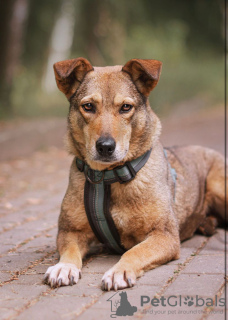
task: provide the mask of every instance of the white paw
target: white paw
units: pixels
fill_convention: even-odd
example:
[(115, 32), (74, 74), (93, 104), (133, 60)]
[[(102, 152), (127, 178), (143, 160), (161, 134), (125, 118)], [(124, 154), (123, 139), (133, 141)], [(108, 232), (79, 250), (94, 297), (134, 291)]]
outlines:
[(76, 284), (81, 277), (81, 270), (78, 269), (74, 264), (68, 263), (60, 263), (60, 262), (54, 266), (49, 267), (46, 272), (44, 278), (44, 283), (48, 284), (52, 287), (57, 287)]
[(114, 267), (107, 271), (102, 278), (102, 290), (106, 290), (109, 291), (112, 289), (116, 291), (120, 289), (122, 289), (135, 286), (136, 281), (136, 277), (134, 271), (127, 268), (123, 268), (120, 266), (114, 266)]

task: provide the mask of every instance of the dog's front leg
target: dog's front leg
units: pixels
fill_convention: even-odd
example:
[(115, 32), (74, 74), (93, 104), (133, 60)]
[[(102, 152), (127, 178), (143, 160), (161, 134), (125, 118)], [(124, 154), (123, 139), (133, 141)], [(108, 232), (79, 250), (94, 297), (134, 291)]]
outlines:
[(71, 285), (76, 284), (81, 277), (82, 259), (86, 253), (88, 249), (88, 242), (86, 237), (83, 232), (75, 231), (76, 232), (59, 231), (57, 239), (57, 245), (58, 251), (60, 255), (60, 261), (54, 266), (49, 267), (44, 277), (44, 282), (48, 284), (52, 287), (60, 286), (65, 285)]
[(112, 268), (105, 273), (102, 279), (102, 289), (108, 291), (112, 289), (116, 290), (121, 289), (128, 287), (132, 287), (135, 283), (137, 278), (141, 276), (145, 270), (152, 269), (173, 259), (179, 259), (180, 244), (178, 235), (174, 235), (167, 231), (158, 231), (154, 230), (150, 236), (145, 240), (124, 253), (119, 262), (112, 267)]

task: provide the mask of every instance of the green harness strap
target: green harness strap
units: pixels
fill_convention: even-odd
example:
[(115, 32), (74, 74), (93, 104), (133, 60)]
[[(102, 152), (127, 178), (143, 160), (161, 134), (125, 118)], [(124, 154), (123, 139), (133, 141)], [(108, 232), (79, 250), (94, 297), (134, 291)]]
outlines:
[(84, 202), (86, 214), (91, 227), (98, 240), (106, 245), (112, 250), (120, 254), (124, 253), (126, 250), (121, 243), (119, 234), (109, 210), (111, 194), (111, 190), (110, 185), (115, 182), (124, 183), (128, 182), (134, 179), (137, 173), (145, 164), (149, 158), (151, 153), (151, 149), (138, 158), (126, 163), (122, 166), (117, 167), (112, 170), (105, 170), (103, 171), (93, 170), (83, 161), (76, 157), (76, 164), (79, 170), (85, 174), (86, 178), (84, 193)]

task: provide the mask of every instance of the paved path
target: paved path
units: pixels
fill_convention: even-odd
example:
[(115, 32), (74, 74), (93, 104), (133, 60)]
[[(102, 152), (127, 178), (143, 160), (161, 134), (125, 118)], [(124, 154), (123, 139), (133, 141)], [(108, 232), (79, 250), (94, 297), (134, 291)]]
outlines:
[[(68, 174), (71, 158), (61, 149), (52, 147), (44, 151), (34, 152), (26, 158), (18, 158), (13, 160), (0, 162), (0, 192), (1, 196), (0, 213), (0, 319), (8, 320), (19, 319), (28, 320), (49, 319), (62, 320), (81, 319), (109, 319), (115, 312), (111, 310), (111, 302), (114, 311), (120, 302), (119, 293), (101, 291), (100, 286), (101, 278), (104, 272), (119, 260), (119, 256), (111, 255), (104, 252), (95, 254), (87, 258), (84, 263), (82, 279), (76, 286), (51, 289), (47, 286), (42, 284), (42, 279), (47, 267), (57, 262), (58, 258), (56, 251), (55, 241), (57, 230), (57, 221), (60, 204), (67, 186)], [(225, 237), (224, 230), (218, 229), (216, 234), (209, 238), (197, 235), (182, 244), (181, 258), (146, 273), (137, 283), (135, 287), (126, 291), (129, 303), (138, 308), (133, 316), (122, 317), (127, 319), (225, 319), (225, 309), (220, 305), (224, 296), (224, 241)], [(197, 121), (190, 120), (177, 126), (175, 121), (166, 120), (163, 141), (169, 144), (174, 144), (184, 142), (186, 137), (187, 142), (212, 146), (223, 152), (222, 114), (217, 114), (210, 118), (204, 117)], [(141, 307), (141, 298), (145, 303)], [(151, 301), (155, 296), (159, 300), (152, 300), (152, 306)]]

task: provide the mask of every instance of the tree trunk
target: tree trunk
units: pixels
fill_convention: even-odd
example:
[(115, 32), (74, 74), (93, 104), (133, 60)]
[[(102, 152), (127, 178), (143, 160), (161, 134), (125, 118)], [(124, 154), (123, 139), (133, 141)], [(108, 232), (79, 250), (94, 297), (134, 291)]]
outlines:
[(0, 92), (1, 100), (0, 113), (7, 114), (12, 113), (11, 95), (11, 91), (14, 77), (18, 67), (20, 60), (25, 21), (27, 16), (28, 4), (28, 0), (0, 0), (1, 7), (0, 14), (0, 41), (1, 45), (0, 58), (0, 68), (1, 72), (0, 85)]

